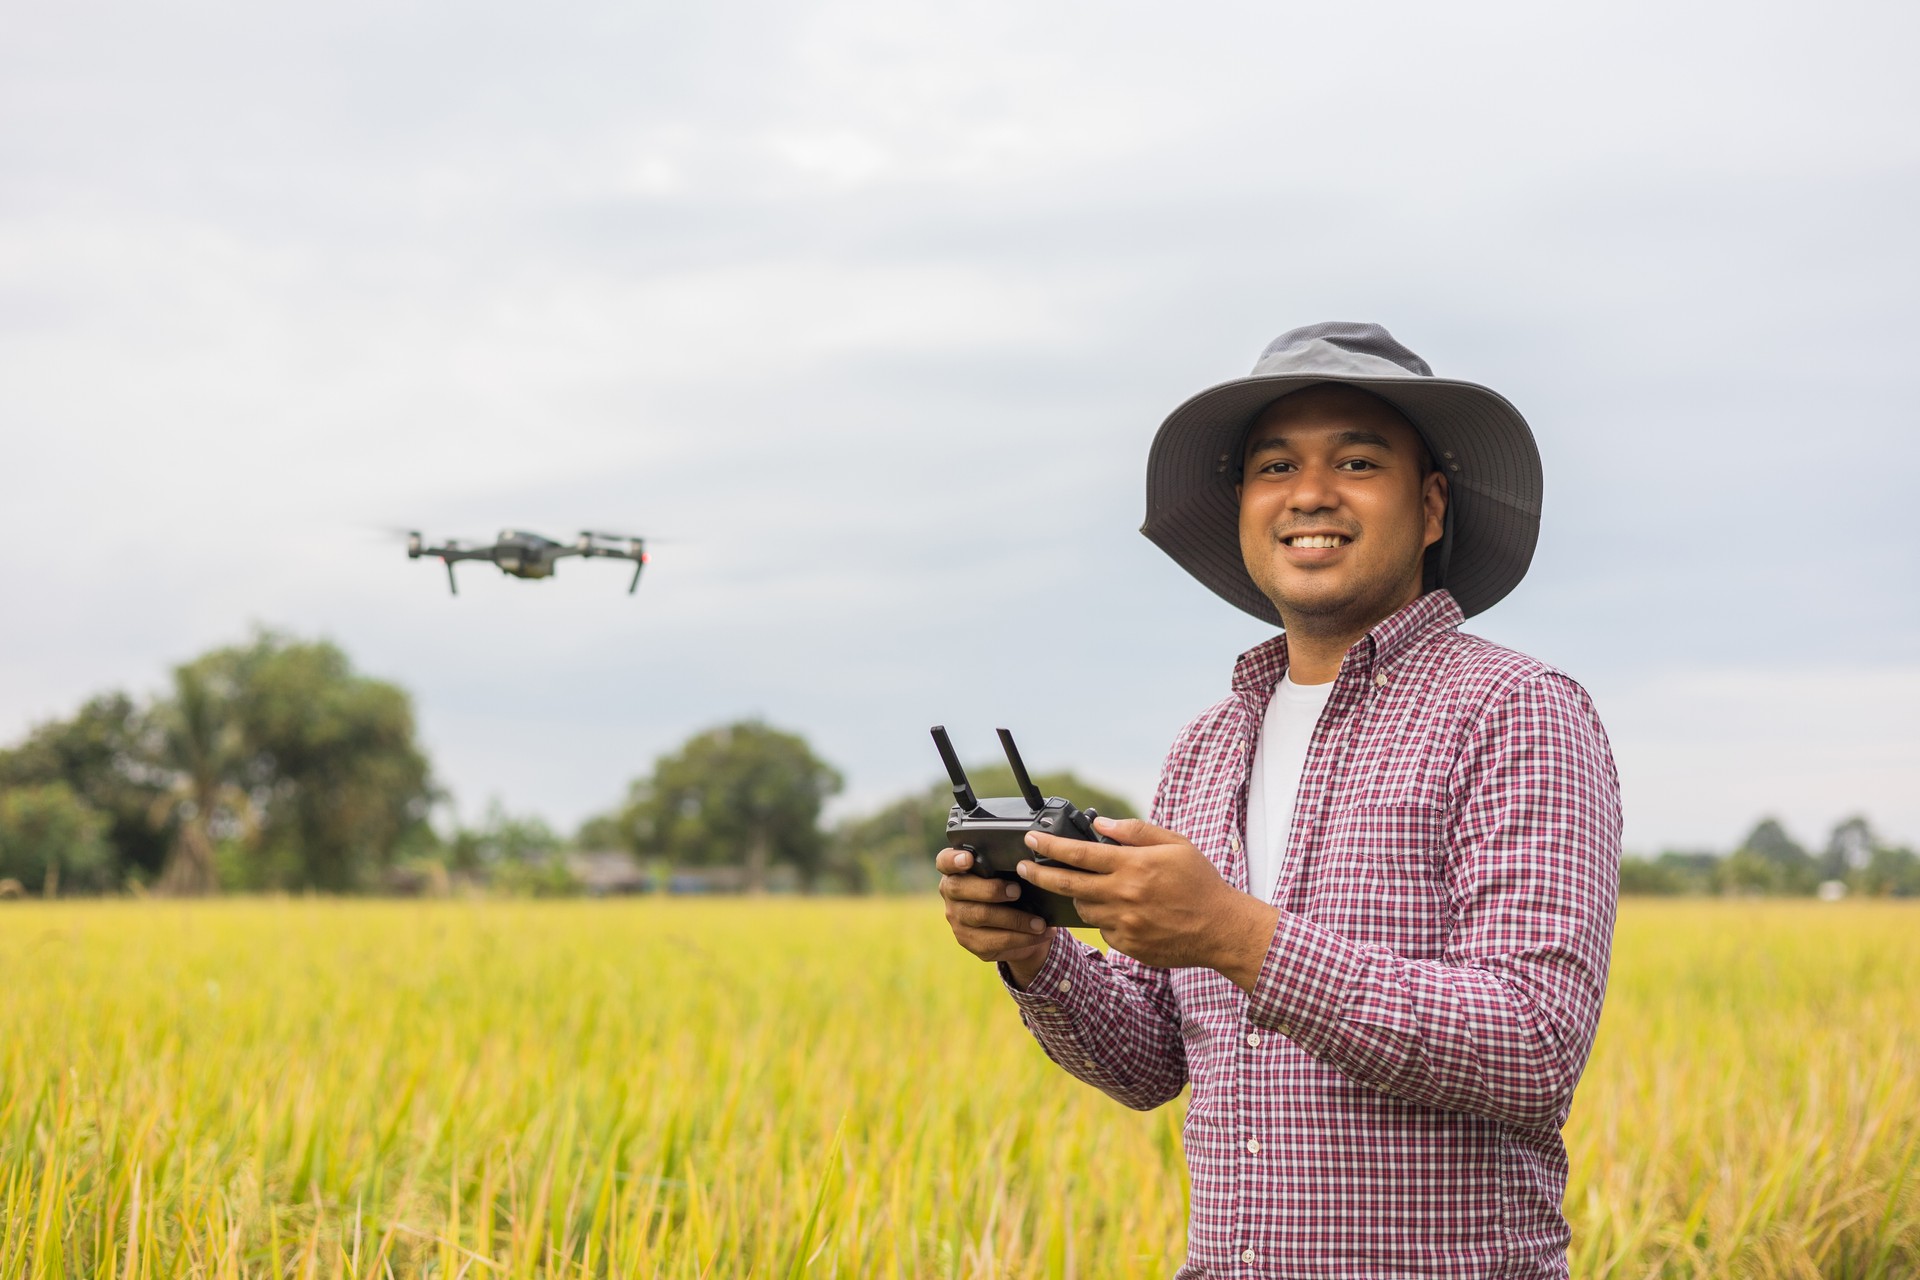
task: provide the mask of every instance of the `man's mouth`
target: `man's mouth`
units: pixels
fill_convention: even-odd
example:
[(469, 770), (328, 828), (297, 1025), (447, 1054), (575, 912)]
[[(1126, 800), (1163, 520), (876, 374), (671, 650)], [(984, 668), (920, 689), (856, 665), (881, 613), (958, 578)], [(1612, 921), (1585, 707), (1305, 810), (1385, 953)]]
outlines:
[(1290, 547), (1301, 549), (1331, 549), (1344, 546), (1352, 540), (1344, 534), (1300, 534), (1282, 538), (1283, 543)]

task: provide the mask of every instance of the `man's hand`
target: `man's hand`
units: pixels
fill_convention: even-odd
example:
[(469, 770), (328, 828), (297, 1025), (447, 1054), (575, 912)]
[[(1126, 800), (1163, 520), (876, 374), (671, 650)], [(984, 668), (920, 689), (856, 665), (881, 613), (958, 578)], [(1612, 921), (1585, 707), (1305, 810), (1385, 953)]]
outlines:
[(1019, 873), (1033, 885), (1074, 898), (1080, 916), (1120, 952), (1154, 967), (1205, 967), (1217, 970), (1247, 991), (1255, 986), (1279, 920), (1279, 910), (1229, 885), (1205, 856), (1182, 836), (1135, 819), (1118, 820), (1096, 818), (1096, 829), (1123, 848), (1030, 832), (1025, 841), (1036, 853), (1079, 869), (1042, 866), (1030, 860), (1019, 863)]
[(1013, 904), (1023, 891), (1019, 883), (969, 873), (974, 864), (972, 852), (948, 847), (937, 855), (936, 868), (943, 874), (940, 889), (945, 905), (946, 917), (959, 945), (982, 960), (1007, 963), (1016, 985), (1024, 989), (1038, 973), (1048, 956), (1052, 934), (1044, 921)]

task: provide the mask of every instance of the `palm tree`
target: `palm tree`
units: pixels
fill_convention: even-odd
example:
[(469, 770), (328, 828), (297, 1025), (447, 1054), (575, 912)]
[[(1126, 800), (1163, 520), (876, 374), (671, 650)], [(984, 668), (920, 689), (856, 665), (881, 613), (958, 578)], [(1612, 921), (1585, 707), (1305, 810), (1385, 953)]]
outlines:
[(233, 781), (242, 759), (240, 735), (221, 696), (205, 673), (190, 665), (176, 668), (174, 699), (158, 708), (160, 760), (173, 775), (169, 789), (154, 802), (152, 817), (156, 825), (177, 816), (176, 835), (155, 889), (160, 893), (179, 896), (208, 894), (219, 888), (215, 856), (215, 826), (221, 819), (245, 832), (254, 826), (254, 808), (245, 790)]

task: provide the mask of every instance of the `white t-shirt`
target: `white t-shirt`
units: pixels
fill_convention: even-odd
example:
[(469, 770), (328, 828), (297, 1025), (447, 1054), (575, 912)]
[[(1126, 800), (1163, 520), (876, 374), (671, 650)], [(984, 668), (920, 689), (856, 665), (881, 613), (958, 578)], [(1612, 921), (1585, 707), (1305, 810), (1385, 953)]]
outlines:
[(1288, 672), (1279, 682), (1267, 707), (1253, 761), (1246, 813), (1246, 846), (1249, 892), (1270, 903), (1279, 882), (1289, 839), (1297, 792), (1315, 727), (1332, 691), (1333, 682), (1297, 686)]

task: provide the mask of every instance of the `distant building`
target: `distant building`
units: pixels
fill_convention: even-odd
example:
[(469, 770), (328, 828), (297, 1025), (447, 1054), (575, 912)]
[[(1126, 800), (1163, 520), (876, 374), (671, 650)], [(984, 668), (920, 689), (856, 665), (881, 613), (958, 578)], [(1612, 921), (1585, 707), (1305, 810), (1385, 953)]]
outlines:
[(612, 850), (573, 853), (566, 856), (566, 868), (588, 896), (609, 896), (648, 893), (654, 889), (653, 878), (634, 855), (625, 851)]

